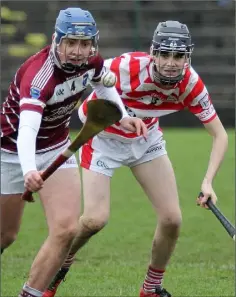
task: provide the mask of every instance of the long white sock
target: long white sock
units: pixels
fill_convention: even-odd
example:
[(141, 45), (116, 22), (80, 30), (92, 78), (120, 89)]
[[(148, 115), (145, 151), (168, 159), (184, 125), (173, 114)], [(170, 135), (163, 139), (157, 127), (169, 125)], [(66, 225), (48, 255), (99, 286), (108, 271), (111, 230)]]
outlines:
[(30, 287), (25, 283), (23, 287), (22, 293), (18, 296), (21, 297), (21, 296), (24, 297), (41, 297), (43, 296), (43, 292), (41, 292), (35, 289)]

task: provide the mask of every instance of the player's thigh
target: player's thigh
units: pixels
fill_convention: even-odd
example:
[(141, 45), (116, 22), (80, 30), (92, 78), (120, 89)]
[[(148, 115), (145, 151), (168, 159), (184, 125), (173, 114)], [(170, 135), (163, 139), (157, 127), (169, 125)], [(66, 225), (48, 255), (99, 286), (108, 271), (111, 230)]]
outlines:
[(1, 151), (1, 194), (11, 195), (12, 194), (22, 194), (24, 191), (24, 179), (20, 163), (20, 161), (17, 154), (9, 153), (2, 150)]
[(60, 168), (54, 172), (52, 176), (48, 177), (50, 178), (44, 182), (44, 186), (39, 192), (40, 197), (46, 216), (47, 221), (49, 228), (56, 228), (60, 225), (73, 225), (79, 218), (80, 213), (81, 193), (81, 187), (79, 169), (76, 167), (69, 168)]
[(8, 233), (16, 234), (19, 230), (25, 202), (21, 200), (21, 196), (24, 190), (24, 180), (20, 163), (19, 159), (17, 154), (9, 153), (1, 150), (1, 190), (0, 205), (1, 227), (1, 232), (5, 234)]
[(21, 194), (1, 194), (0, 200), (0, 204), (1, 230), (1, 235), (4, 236), (12, 235), (13, 237), (18, 233), (20, 226), (22, 216), (25, 204), (25, 203), (21, 198)]
[(98, 218), (103, 218), (104, 220), (108, 219), (110, 211), (110, 183), (111, 177), (107, 175), (97, 172), (83, 168), (82, 171), (82, 182), (84, 202), (84, 210), (83, 215), (87, 217)]
[(133, 173), (136, 178), (149, 198), (153, 206), (156, 210), (159, 216), (171, 215), (171, 213), (179, 213), (179, 202), (176, 181), (174, 171), (171, 162), (166, 154), (152, 160), (138, 165), (132, 168), (131, 169)]

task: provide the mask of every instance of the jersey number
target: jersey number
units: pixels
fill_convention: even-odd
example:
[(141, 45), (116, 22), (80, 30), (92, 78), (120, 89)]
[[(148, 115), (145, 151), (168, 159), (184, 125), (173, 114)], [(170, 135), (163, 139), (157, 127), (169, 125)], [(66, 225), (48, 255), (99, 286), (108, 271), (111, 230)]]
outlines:
[[(85, 87), (86, 87), (87, 83), (87, 81), (89, 77), (88, 73), (86, 73), (82, 78), (82, 86), (80, 86), (81, 90), (80, 91)], [(75, 92), (76, 91), (76, 87), (75, 82), (74, 80), (71, 85), (71, 92)], [(81, 85), (81, 82), (80, 83)]]
[(75, 81), (73, 81), (71, 87), (71, 91), (75, 91), (76, 89), (75, 85)]

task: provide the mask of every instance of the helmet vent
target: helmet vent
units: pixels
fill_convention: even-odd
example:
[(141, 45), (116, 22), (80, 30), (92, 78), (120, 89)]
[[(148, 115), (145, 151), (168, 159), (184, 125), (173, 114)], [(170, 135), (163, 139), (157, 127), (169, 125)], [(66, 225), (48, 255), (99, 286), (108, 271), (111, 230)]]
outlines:
[(69, 11), (65, 11), (65, 15), (68, 17), (72, 17), (71, 12)]

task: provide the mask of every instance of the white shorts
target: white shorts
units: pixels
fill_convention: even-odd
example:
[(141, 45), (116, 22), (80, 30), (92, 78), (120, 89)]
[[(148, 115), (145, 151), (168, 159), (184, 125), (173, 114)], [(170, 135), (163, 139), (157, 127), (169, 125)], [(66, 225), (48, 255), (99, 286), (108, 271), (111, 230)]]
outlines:
[[(14, 194), (23, 193), (25, 189), (24, 186), (24, 179), (19, 159), (17, 154), (13, 153), (6, 152), (1, 149), (1, 194)], [(45, 170), (57, 157), (61, 153), (68, 147), (69, 143), (61, 147), (54, 150), (43, 153), (36, 154), (36, 165), (38, 170)], [(60, 168), (71, 168), (78, 167), (77, 161), (74, 155), (64, 163)]]
[(143, 137), (141, 137), (133, 140), (127, 139), (127, 142), (119, 140), (106, 137), (98, 135), (96, 136), (81, 148), (79, 152), (80, 163), (81, 167), (112, 177), (115, 169), (120, 167), (123, 165), (131, 167), (147, 162), (163, 155), (167, 154), (165, 147), (165, 142), (163, 139), (163, 134), (156, 125), (148, 132), (147, 143)]

